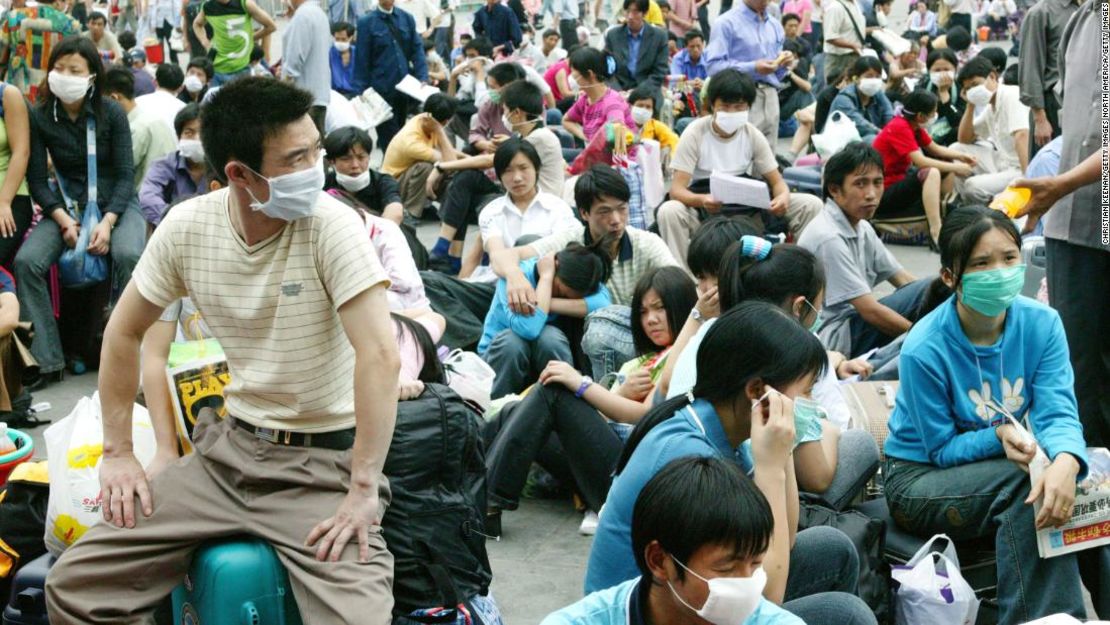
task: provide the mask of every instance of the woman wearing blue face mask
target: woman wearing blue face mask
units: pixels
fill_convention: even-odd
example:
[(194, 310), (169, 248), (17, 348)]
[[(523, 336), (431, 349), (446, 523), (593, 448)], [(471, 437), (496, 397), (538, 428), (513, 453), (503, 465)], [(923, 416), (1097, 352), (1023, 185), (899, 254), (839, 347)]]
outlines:
[(799, 503), (792, 456), (795, 438), (795, 399), (808, 394), (825, 367), (827, 355), (818, 340), (778, 307), (764, 302), (744, 302), (726, 313), (710, 328), (698, 353), (698, 381), (691, 392), (657, 405), (640, 420), (623, 449), (591, 550), (585, 585), (587, 593), (607, 588), (641, 575), (631, 549), (633, 508), (642, 489), (668, 462), (688, 455), (734, 460), (749, 475), (770, 505), (774, 521), (773, 540), (762, 562), (767, 579), (761, 595), (812, 625), (874, 623), (876, 618), (855, 593), (860, 563), (849, 539), (834, 528), (820, 527), (797, 532)]
[[(982, 207), (966, 207), (948, 214), (940, 235), (942, 272), (929, 296), (948, 298), (912, 327), (901, 351), (901, 386), (889, 424), (884, 475), (887, 499), (895, 520), (906, 529), (925, 537), (942, 531), (956, 540), (995, 536), (1001, 624), (1021, 623), (1060, 612), (1083, 618), (1086, 614), (1080, 586), (1085, 581), (1095, 608), (1103, 618), (1110, 615), (1110, 548), (1106, 547), (1045, 559), (1038, 556), (1036, 529), (1064, 524), (1071, 518), (1077, 480), (1087, 473), (1087, 455), (1074, 392), (1074, 378), (1060, 316), (1052, 309), (1020, 295), (1024, 280), (1020, 234), (1005, 214)], [(1027, 420), (1033, 437), (1052, 463), (1032, 489), (1026, 469), (1036, 450), (1007, 419)], [(1042, 503), (1040, 514), (1034, 515), (1033, 502)]]

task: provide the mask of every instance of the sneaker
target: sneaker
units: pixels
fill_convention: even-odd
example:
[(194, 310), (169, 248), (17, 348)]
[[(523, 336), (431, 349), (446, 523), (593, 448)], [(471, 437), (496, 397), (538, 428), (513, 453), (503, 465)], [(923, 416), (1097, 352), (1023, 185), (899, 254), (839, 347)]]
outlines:
[(596, 534), (597, 529), (599, 522), (599, 517), (594, 511), (588, 511), (583, 515), (583, 519), (578, 530), (581, 535), (588, 536), (592, 536)]

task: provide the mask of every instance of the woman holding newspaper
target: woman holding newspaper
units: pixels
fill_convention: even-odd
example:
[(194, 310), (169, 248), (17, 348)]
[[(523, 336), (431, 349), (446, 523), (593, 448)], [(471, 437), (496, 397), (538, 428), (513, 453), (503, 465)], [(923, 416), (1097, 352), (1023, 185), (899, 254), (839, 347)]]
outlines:
[[(884, 472), (887, 498), (895, 522), (922, 537), (943, 532), (956, 541), (995, 535), (1001, 625), (1017, 624), (1060, 612), (1084, 619), (1086, 613), (1080, 586), (1085, 582), (1099, 615), (1110, 618), (1110, 545), (1048, 558), (1039, 557), (1037, 530), (1062, 526), (1071, 520), (1077, 481), (1087, 474), (1087, 455), (1074, 392), (1074, 378), (1060, 316), (1052, 309), (1020, 295), (1024, 281), (1020, 234), (1005, 214), (982, 207), (966, 207), (948, 214), (940, 234), (942, 270), (924, 305), (936, 307), (910, 330), (901, 353), (901, 386), (889, 424)], [(1033, 481), (1028, 474), (1033, 461), (1041, 463)]]

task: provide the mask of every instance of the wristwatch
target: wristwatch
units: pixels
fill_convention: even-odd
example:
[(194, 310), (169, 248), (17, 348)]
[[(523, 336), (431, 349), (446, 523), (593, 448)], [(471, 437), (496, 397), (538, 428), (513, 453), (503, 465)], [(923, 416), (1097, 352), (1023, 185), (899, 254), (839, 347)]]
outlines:
[(705, 320), (704, 316), (701, 313), (695, 306), (691, 311), (690, 316), (696, 321), (702, 324)]
[(587, 389), (594, 383), (591, 377), (587, 376), (583, 376), (582, 381), (579, 387), (575, 393), (575, 398), (582, 398)]

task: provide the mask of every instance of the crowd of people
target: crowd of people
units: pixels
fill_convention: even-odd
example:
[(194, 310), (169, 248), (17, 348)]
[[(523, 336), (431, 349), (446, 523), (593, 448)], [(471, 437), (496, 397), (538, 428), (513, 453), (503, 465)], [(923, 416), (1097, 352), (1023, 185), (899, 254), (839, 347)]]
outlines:
[[(1099, 615), (1110, 616), (1110, 547), (1045, 560), (1038, 556), (1035, 529), (1067, 523), (1090, 447), (1110, 445), (1106, 381), (1110, 371), (1110, 251), (1097, 188), (1105, 140), (1090, 117), (1098, 102), (1100, 1), (920, 0), (896, 30), (890, 0), (727, 0), (710, 24), (707, 0), (622, 0), (621, 4), (486, 0), (463, 27), (449, 8), (424, 0), (378, 0), (377, 5), (290, 0), (282, 24), (252, 0), (13, 2), (0, 21), (0, 266), (0, 409), (87, 366), (59, 329), (73, 317), (99, 342), (104, 448), (100, 471), (105, 522), (89, 530), (53, 567), (45, 594), (53, 623), (138, 622), (179, 582), (198, 543), (248, 528), (275, 545), (306, 622), (388, 622), (394, 571), (380, 523), (392, 495), (382, 472), (399, 406), (447, 379), (437, 361), (450, 350), (474, 353), (493, 377), (472, 401), (483, 414), (487, 488), (482, 535), (496, 536), (532, 483), (551, 480), (574, 492), (583, 534), (594, 535), (581, 601), (547, 617), (547, 625), (658, 622), (839, 625), (878, 622), (857, 589), (861, 553), (836, 527), (799, 527), (803, 498), (843, 511), (877, 483), (897, 524), (913, 534), (995, 539), (1000, 623), (1015, 625), (1060, 611), (1084, 617), (1083, 585)], [(191, 436), (196, 452), (182, 457), (164, 371), (173, 342), (217, 338), (227, 359), (226, 420), (204, 411)], [(109, 319), (63, 304), (55, 264), (74, 253), (108, 259)], [(840, 386), (874, 375), (900, 381), (884, 448), (853, 422)], [(886, 247), (910, 223), (939, 258), (940, 275), (912, 276)], [(146, 468), (132, 454), (130, 417), (141, 374), (159, 449)], [(1048, 305), (1020, 295), (1027, 281), (1023, 247), (1034, 233), (1046, 237)], [(1052, 465), (1034, 486), (1024, 471), (1036, 449), (1006, 417), (1025, 419)], [(32, 366), (10, 367), (19, 351), (6, 347), (20, 320), (33, 323)], [(430, 596), (428, 608), (465, 611), (467, 623), (499, 623), (493, 600), (441, 607)], [(984, 206), (1009, 187), (1028, 191), (1020, 216)], [(829, 153), (814, 148), (832, 125), (855, 134)], [(821, 188), (799, 193), (797, 170), (818, 170)], [(424, 221), (439, 223), (431, 247), (416, 236)], [(758, 191), (722, 197), (720, 180)], [(972, 43), (1001, 37), (1013, 40), (1012, 51)]]

